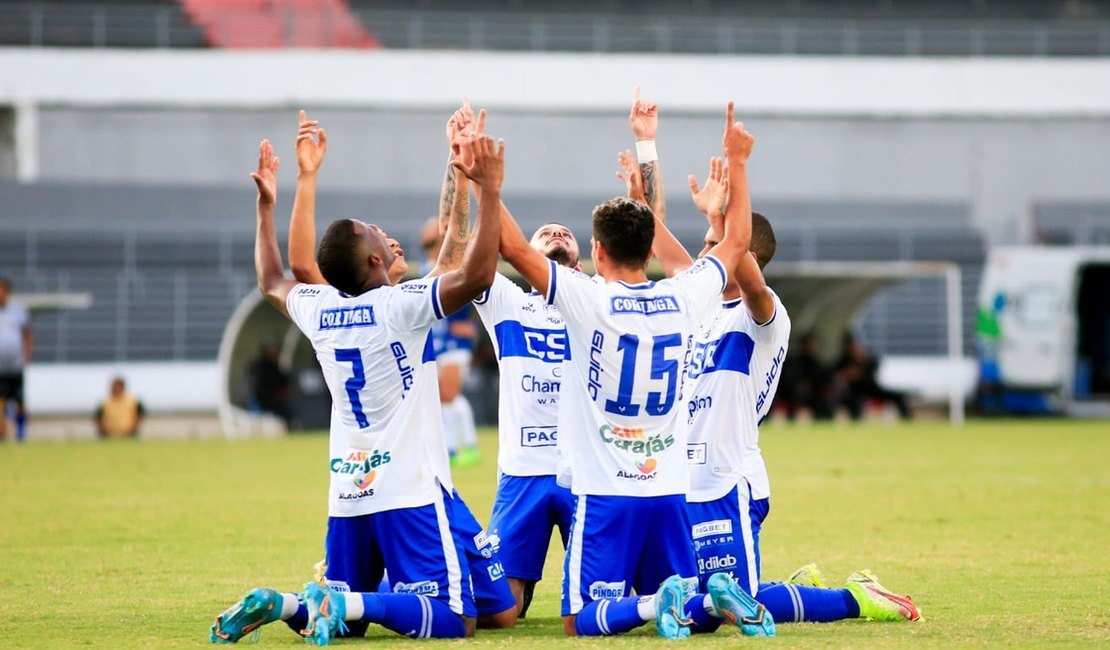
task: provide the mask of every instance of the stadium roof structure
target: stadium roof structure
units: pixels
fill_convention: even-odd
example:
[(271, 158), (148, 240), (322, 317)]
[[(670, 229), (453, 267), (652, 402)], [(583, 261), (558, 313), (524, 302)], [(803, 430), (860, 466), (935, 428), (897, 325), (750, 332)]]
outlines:
[(88, 292), (37, 293), (13, 293), (11, 297), (13, 301), (21, 304), (30, 311), (37, 311), (71, 309), (86, 309), (91, 307), (93, 301), (92, 294)]
[[(790, 311), (793, 340), (811, 332), (821, 339), (823, 349), (834, 355), (839, 349), (843, 333), (849, 330), (857, 315), (877, 292), (890, 285), (913, 278), (940, 277), (944, 279), (946, 296), (947, 358), (951, 369), (959, 368), (962, 360), (962, 309), (960, 299), (961, 272), (957, 264), (950, 262), (799, 262), (774, 264), (767, 272), (767, 280)], [(310, 343), (293, 324), (268, 305), (258, 291), (252, 291), (243, 299), (230, 318), (224, 332), (218, 355), (220, 377), (219, 412), (224, 431), (229, 435), (242, 435), (249, 429), (248, 406), (248, 369), (263, 341), (279, 341), (281, 346), (280, 364), (293, 374), (299, 369), (316, 363)], [(959, 373), (951, 372), (948, 394), (950, 422), (961, 425), (965, 416), (962, 389), (954, 377)], [(500, 270), (507, 276), (522, 284), (519, 274), (503, 263)], [(662, 278), (662, 271), (654, 261), (649, 267), (649, 277)], [(583, 265), (588, 273), (593, 268), (587, 259)]]

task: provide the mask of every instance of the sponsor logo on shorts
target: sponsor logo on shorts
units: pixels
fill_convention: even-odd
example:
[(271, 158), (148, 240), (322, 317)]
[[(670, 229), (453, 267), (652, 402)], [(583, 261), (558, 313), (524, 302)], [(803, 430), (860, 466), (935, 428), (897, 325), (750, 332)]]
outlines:
[(608, 582), (596, 581), (589, 586), (589, 595), (592, 601), (607, 598), (619, 598), (625, 596), (625, 581), (615, 582)]
[(487, 566), (487, 571), (491, 580), (495, 581), (504, 578), (504, 570), (500, 562), (495, 562)]
[(702, 465), (706, 464), (707, 452), (707, 443), (687, 443), (687, 463), (693, 465)]
[(332, 330), (376, 326), (376, 320), (372, 306), (368, 305), (323, 309), (320, 314), (319, 330)]
[(414, 583), (405, 583), (399, 582), (394, 584), (392, 589), (394, 593), (420, 595), (432, 597), (438, 597), (439, 593), (439, 587), (438, 583), (431, 581), (422, 581)]
[(730, 554), (726, 554), (722, 556), (712, 556), (708, 558), (698, 558), (698, 567), (699, 573), (706, 573), (735, 567), (737, 563), (736, 557)]
[(337, 591), (347, 593), (345, 592), (350, 592), (350, 587), (345, 581), (341, 581), (327, 580), (327, 585), (331, 588)]
[(695, 539), (711, 536), (722, 535), (727, 535), (732, 533), (732, 521), (728, 519), (717, 520), (709, 521), (697, 524), (692, 527), (692, 537)]
[(521, 428), (521, 445), (524, 447), (547, 447), (556, 446), (557, 442), (557, 427), (553, 426), (529, 426)]

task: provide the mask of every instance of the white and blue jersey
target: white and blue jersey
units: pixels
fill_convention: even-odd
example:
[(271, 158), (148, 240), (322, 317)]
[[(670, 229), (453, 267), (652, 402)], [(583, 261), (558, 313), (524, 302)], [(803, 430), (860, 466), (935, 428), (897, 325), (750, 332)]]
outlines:
[(568, 489), (556, 484), (558, 410), (563, 364), (570, 354), (565, 326), (557, 309), (536, 292), (528, 293), (502, 275), (497, 274), (489, 290), (473, 301), (495, 349), (500, 369), (499, 402), (499, 481), (489, 528), (502, 541), (501, 558), (508, 577), (530, 581), (540, 581), (553, 526), (558, 528), (565, 548), (568, 539), (573, 511), (573, 497)]
[(686, 465), (686, 409), (681, 400), (683, 377), (697, 327), (719, 300), (727, 276), (719, 260), (708, 255), (674, 278), (632, 285), (619, 282), (599, 284), (584, 274), (552, 263), (546, 299), (564, 316), (571, 351), (565, 365), (559, 412), (559, 445), (568, 462), (573, 494), (656, 496), (686, 493), (689, 481)]
[(753, 495), (756, 499), (769, 497), (770, 487), (760, 449), (758, 424), (767, 413), (779, 380), (781, 365), (789, 339), (790, 321), (778, 297), (772, 292), (776, 312), (766, 324), (756, 324), (740, 299), (721, 303), (700, 326), (687, 369), (685, 408), (689, 429), (687, 453), (690, 472), (689, 501), (704, 502), (723, 497), (744, 477), (752, 486)]
[(311, 341), (333, 401), (328, 469), (330, 473), (329, 516), (355, 516), (398, 508), (422, 506), (434, 502), (442, 486), (450, 491), (452, 487), (440, 413), (436, 369), (428, 332), (432, 324), (445, 316), (439, 306), (438, 278), (403, 283), (394, 287), (382, 286), (352, 298), (327, 285), (297, 285), (286, 297), (290, 318)]
[(618, 282), (600, 284), (583, 274), (552, 263), (546, 300), (564, 315), (571, 352), (565, 363), (559, 415), (560, 477), (567, 468), (576, 503), (571, 536), (565, 561), (562, 614), (577, 615), (590, 601), (654, 592), (660, 581), (674, 574), (693, 579), (696, 569), (684, 494), (687, 490), (685, 411), (681, 400), (683, 376), (697, 326), (718, 301), (727, 276), (719, 260), (708, 256), (675, 278), (632, 285)]
[(748, 593), (755, 595), (759, 585), (758, 530), (769, 507), (770, 485), (759, 444), (759, 423), (767, 414), (778, 383), (790, 333), (790, 320), (779, 298), (772, 292), (776, 312), (766, 324), (756, 324), (740, 299), (724, 302), (702, 323), (687, 370), (688, 381), (685, 399), (690, 426), (687, 453), (692, 487), (687, 498), (701, 584), (717, 571), (728, 571)]
[(379, 287), (358, 296), (349, 296), (327, 285), (296, 285), (285, 300), (290, 318), (311, 341), (331, 395), (333, 405), (329, 443), (329, 517), (326, 543), (327, 581), (340, 590), (374, 591), (388, 568), (392, 591), (440, 600), (458, 616), (476, 615), (465, 550), (452, 532), (451, 480), (442, 430), (435, 362), (429, 332), (431, 325), (444, 316), (438, 296), (438, 278)]

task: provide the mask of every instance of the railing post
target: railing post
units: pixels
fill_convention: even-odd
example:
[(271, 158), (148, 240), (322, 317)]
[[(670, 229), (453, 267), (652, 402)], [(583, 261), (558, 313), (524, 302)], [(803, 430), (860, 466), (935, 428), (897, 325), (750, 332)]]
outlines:
[(43, 8), (37, 7), (31, 12), (30, 31), (30, 41), (29, 45), (33, 47), (41, 47), (43, 43), (44, 22), (45, 18)]

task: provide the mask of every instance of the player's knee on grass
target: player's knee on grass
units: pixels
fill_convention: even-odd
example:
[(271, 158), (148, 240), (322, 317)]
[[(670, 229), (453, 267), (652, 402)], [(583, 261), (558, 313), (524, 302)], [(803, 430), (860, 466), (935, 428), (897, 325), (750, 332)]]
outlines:
[(518, 607), (514, 606), (497, 613), (479, 616), (477, 623), (478, 629), (509, 629), (516, 626)]
[(566, 636), (573, 637), (577, 636), (576, 621), (576, 615), (571, 615), (563, 616), (564, 632)]

